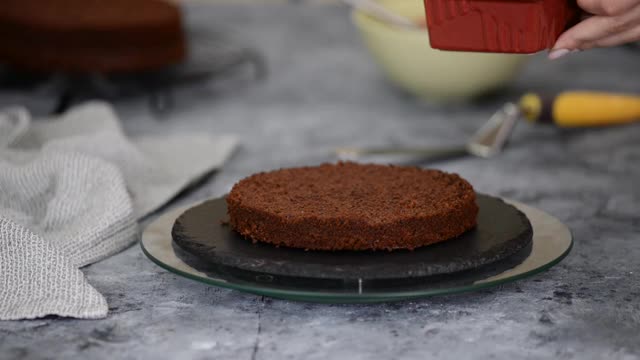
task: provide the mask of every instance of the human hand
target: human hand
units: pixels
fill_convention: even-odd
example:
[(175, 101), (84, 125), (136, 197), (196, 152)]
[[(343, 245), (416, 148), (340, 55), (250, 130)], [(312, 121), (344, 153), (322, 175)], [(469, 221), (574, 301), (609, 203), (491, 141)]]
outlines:
[(572, 52), (599, 47), (610, 47), (640, 40), (640, 0), (578, 0), (578, 4), (583, 11), (587, 13), (583, 20), (563, 33), (558, 39), (549, 54), (549, 59), (557, 59)]

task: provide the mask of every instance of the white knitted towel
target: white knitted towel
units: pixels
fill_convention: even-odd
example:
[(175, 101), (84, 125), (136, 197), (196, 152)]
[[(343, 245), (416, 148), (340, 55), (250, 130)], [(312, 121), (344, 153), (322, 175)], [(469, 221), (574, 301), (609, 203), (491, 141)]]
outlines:
[(31, 122), (26, 110), (16, 108), (0, 112), (0, 320), (29, 319), (52, 315), (81, 318), (101, 318), (107, 315), (108, 309), (105, 299), (86, 280), (79, 268), (119, 252), (136, 240), (138, 235), (137, 220), (163, 205), (188, 185), (221, 166), (236, 146), (236, 138), (229, 136), (214, 137), (204, 134), (189, 134), (129, 139), (123, 134), (116, 116), (108, 104), (93, 102), (77, 107), (60, 117)]

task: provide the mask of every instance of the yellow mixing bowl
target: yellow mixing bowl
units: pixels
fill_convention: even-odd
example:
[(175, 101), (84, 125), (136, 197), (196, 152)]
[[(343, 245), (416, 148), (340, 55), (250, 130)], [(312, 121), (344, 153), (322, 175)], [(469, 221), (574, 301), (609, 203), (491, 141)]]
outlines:
[[(423, 100), (441, 102), (453, 102), (465, 100), (482, 95), (507, 85), (517, 75), (518, 71), (527, 59), (527, 55), (459, 52), (452, 52), (436, 50), (430, 47), (427, 29), (406, 29), (387, 24), (371, 17), (358, 10), (353, 10), (352, 19), (362, 36), (365, 45), (391, 82), (411, 93)], [(424, 23), (424, 6), (422, 0), (379, 0), (380, 4), (397, 13)]]

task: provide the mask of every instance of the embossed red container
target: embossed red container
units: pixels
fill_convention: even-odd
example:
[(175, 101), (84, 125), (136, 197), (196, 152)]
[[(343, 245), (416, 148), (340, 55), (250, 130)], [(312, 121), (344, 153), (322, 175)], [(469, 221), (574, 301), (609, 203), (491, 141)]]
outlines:
[(577, 7), (574, 0), (424, 0), (431, 46), (436, 49), (462, 51), (513, 53), (533, 53), (551, 48), (559, 36), (566, 28), (574, 23), (578, 14)]

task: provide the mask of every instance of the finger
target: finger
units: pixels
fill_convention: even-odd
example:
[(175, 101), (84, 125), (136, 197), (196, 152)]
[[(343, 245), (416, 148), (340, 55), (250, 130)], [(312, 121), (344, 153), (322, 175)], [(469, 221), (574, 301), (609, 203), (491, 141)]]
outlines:
[(581, 9), (592, 14), (604, 16), (611, 16), (620, 15), (630, 10), (636, 6), (640, 3), (640, 1), (636, 0), (578, 0), (578, 4)]
[(593, 16), (577, 24), (563, 33), (557, 40), (552, 49), (563, 49), (572, 50), (576, 49), (585, 50), (590, 48), (590, 45), (601, 39), (606, 38), (618, 33), (626, 31), (630, 26), (622, 21), (617, 17), (597, 16)]
[(591, 47), (609, 47), (616, 46), (637, 41), (640, 41), (640, 24), (639, 24), (626, 31), (603, 38), (595, 41), (587, 46)]
[(617, 34), (622, 33), (638, 25), (640, 17), (640, 4), (622, 15), (616, 16), (593, 16), (582, 21), (563, 33), (558, 39), (552, 49), (560, 49), (573, 50), (577, 49), (582, 50), (588, 49), (595, 46), (594, 44), (599, 40), (611, 37)]
[(583, 21), (594, 16), (593, 14), (584, 12), (581, 14), (580, 15), (580, 21)]

